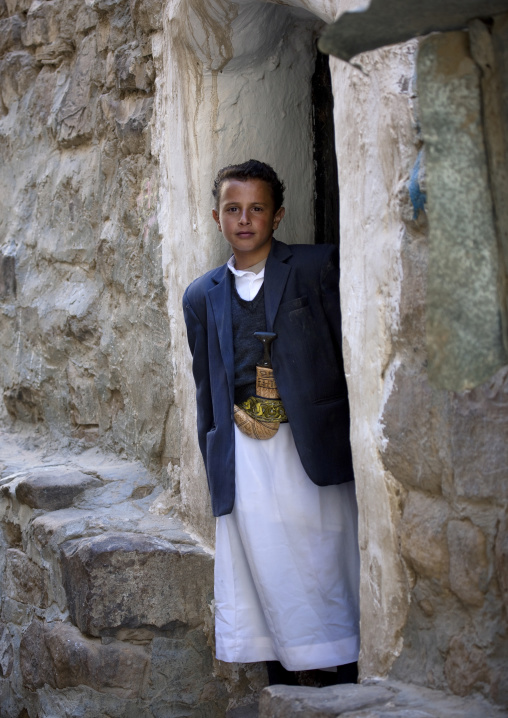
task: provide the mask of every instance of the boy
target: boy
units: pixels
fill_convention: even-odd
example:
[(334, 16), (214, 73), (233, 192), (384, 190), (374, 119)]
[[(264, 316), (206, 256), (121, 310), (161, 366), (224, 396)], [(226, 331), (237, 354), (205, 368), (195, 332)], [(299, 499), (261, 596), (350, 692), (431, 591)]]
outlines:
[[(356, 681), (359, 644), (357, 519), (349, 438), (349, 411), (341, 348), (337, 250), (331, 246), (285, 245), (272, 237), (284, 216), (283, 199), (284, 187), (271, 166), (252, 160), (220, 170), (214, 184), (214, 220), (234, 252), (228, 263), (198, 278), (185, 290), (183, 303), (196, 387), (199, 443), (206, 467), (214, 514), (217, 518), (215, 581), (217, 659), (238, 662), (267, 661), (270, 682), (297, 684), (296, 672), (339, 666), (336, 672), (319, 673), (321, 683)], [(262, 416), (265, 409), (275, 415), (256, 379), (256, 365), (261, 363), (263, 348), (255, 335), (258, 331), (275, 334), (270, 359), (279, 398), (271, 438), (260, 440), (255, 427), (267, 428)], [(240, 412), (252, 425), (249, 430), (238, 418)]]

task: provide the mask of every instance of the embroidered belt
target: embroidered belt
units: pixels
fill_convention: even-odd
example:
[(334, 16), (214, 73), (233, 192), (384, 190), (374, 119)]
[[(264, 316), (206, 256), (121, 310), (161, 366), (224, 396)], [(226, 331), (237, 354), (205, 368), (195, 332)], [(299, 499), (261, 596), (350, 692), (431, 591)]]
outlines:
[(254, 439), (265, 440), (272, 438), (278, 431), (280, 424), (288, 421), (281, 399), (266, 399), (259, 397), (250, 397), (239, 405), (234, 404), (234, 420), (241, 432)]
[(271, 399), (254, 396), (253, 395), (239, 405), (248, 415), (257, 420), (263, 422), (271, 422), (286, 423), (288, 419), (281, 399)]

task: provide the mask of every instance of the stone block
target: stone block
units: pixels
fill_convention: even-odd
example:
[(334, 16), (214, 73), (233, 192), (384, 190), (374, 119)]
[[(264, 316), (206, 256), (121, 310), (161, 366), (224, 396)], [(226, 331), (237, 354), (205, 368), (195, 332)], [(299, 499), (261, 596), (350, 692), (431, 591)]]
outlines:
[(17, 549), (7, 549), (6, 554), (6, 560), (3, 584), (3, 594), (18, 602), (42, 608), (47, 607), (47, 571), (30, 560), (26, 554)]
[(7, 54), (0, 63), (0, 90), (1, 100), (7, 109), (22, 96), (23, 96), (32, 85), (37, 75), (38, 69), (36, 60), (32, 55), (26, 52), (16, 51)]
[(153, 98), (149, 97), (145, 98), (128, 97), (121, 101), (116, 101), (105, 95), (101, 99), (101, 107), (106, 118), (114, 123), (116, 135), (121, 142), (124, 154), (145, 152), (145, 131), (151, 118), (153, 107)]
[(119, 47), (114, 55), (114, 68), (117, 88), (125, 90), (142, 90), (147, 91), (151, 89), (155, 78), (153, 62), (144, 58), (141, 49), (136, 42)]
[(144, 648), (117, 641), (113, 641), (104, 646), (100, 640), (84, 637), (75, 626), (59, 622), (49, 624), (36, 620), (31, 623), (22, 638), (20, 648), (20, 664), (24, 685), (32, 691), (47, 684), (54, 688), (62, 689), (81, 685), (88, 686), (99, 692), (110, 693), (122, 698), (134, 699), (139, 697), (144, 690), (150, 663), (149, 655)]
[(59, 38), (51, 43), (37, 48), (35, 54), (36, 60), (43, 65), (58, 65), (67, 57), (73, 54), (75, 49), (72, 43), (63, 39)]
[(18, 15), (14, 15), (14, 16), (0, 20), (0, 56), (12, 49), (19, 49), (21, 42), (21, 32), (24, 25)]
[(7, 677), (11, 674), (13, 663), (14, 650), (13, 648), (11, 635), (6, 627), (4, 627), (0, 635), (0, 675), (3, 677)]
[(189, 632), (180, 639), (157, 637), (153, 639), (150, 684), (156, 698), (154, 702), (154, 715), (164, 715), (164, 709), (168, 704), (178, 706), (182, 715), (188, 715), (194, 706), (199, 706), (204, 714), (223, 718), (229, 699), (224, 683), (216, 678), (213, 673), (213, 665), (212, 652), (204, 632), (199, 628)]
[(32, 691), (36, 690), (41, 687), (46, 683), (52, 686), (56, 685), (53, 667), (50, 655), (45, 642), (45, 624), (39, 620), (33, 620), (25, 631), (21, 639), (20, 646), (20, 666), (21, 676), (25, 687)]
[(110, 692), (120, 697), (133, 698), (139, 697), (143, 690), (149, 665), (149, 656), (144, 648), (117, 641), (104, 645), (98, 640), (84, 637), (77, 628), (68, 624), (57, 624), (45, 631), (45, 640), (54, 668), (56, 687), (60, 689), (80, 685), (87, 685), (101, 692)]
[(16, 498), (22, 503), (34, 508), (46, 509), (52, 511), (65, 508), (71, 505), (74, 499), (87, 489), (97, 486), (102, 486), (102, 482), (94, 477), (73, 469), (62, 467), (48, 467), (31, 471), (18, 484), (16, 488)]
[(41, 391), (30, 386), (22, 385), (11, 388), (6, 388), (3, 394), (4, 403), (8, 412), (12, 419), (35, 424), (43, 420), (43, 401)]
[(261, 694), (259, 705), (259, 718), (291, 718), (299, 716), (303, 718), (333, 718), (354, 711), (365, 711), (367, 716), (371, 715), (366, 709), (384, 704), (394, 696), (392, 692), (381, 686), (362, 686), (350, 684), (346, 685), (321, 688), (274, 686), (264, 689)]
[(87, 426), (99, 424), (100, 409), (98, 393), (95, 385), (94, 378), (86, 375), (73, 364), (69, 363), (67, 372), (71, 393), (72, 408), (71, 411), (74, 424)]
[(335, 686), (330, 688), (299, 688), (284, 686), (273, 686), (262, 690), (259, 705), (259, 718), (295, 718), (299, 715), (303, 718), (337, 718), (341, 716), (349, 718), (486, 718), (504, 718), (507, 712), (480, 698), (454, 696), (442, 691), (429, 689), (422, 686), (390, 680), (373, 684)]
[(499, 526), (495, 544), (495, 564), (497, 577), (504, 603), (505, 608), (508, 613), (508, 525), (508, 517), (506, 517)]
[(79, 10), (76, 20), (76, 32), (86, 32), (97, 25), (99, 18), (98, 14), (91, 8), (86, 5), (82, 5)]
[[(130, 532), (147, 533), (172, 543), (193, 545), (194, 543), (178, 520), (173, 517), (157, 516), (147, 513), (135, 503), (124, 500), (121, 491), (115, 493), (115, 486), (110, 485), (112, 492), (103, 493), (102, 489), (94, 490), (92, 496), (83, 497), (84, 508), (70, 508), (51, 512), (33, 519), (32, 527), (34, 540), (38, 547), (43, 548), (47, 546), (52, 550), (58, 550), (58, 546), (64, 542), (87, 535), (95, 535), (107, 532)], [(115, 494), (120, 496), (117, 502), (113, 501)]]
[(444, 586), (448, 584), (449, 561), (449, 554), (446, 536), (446, 528), (449, 515), (449, 509), (447, 504), (443, 499), (432, 498), (418, 492), (409, 492), (404, 507), (400, 531), (401, 548), (403, 556), (408, 560), (418, 575), (430, 578), (438, 578)]
[(508, 424), (506, 417), (508, 402), (508, 367), (505, 366), (487, 382), (471, 391), (453, 395), (450, 416), (452, 424), (452, 458), (454, 473), (454, 487), (458, 496), (475, 500), (491, 499), (495, 501), (504, 502), (508, 501), (508, 483), (506, 479), (506, 468), (508, 464)]
[(141, 28), (145, 32), (149, 32), (162, 30), (163, 24), (163, 19), (162, 7), (158, 0), (130, 0), (130, 6), (133, 22)]
[(407, 365), (403, 364), (398, 367), (394, 377), (393, 386), (385, 404), (381, 421), (384, 428), (384, 435), (387, 440), (383, 447), (383, 462), (387, 469), (408, 489), (414, 488), (429, 493), (440, 494), (444, 485), (451, 481), (451, 472), (450, 429), (445, 395), (431, 388), (425, 376), (418, 375)]
[(68, 89), (56, 116), (57, 128), (57, 138), (63, 145), (68, 146), (76, 145), (88, 140), (92, 137), (96, 122), (95, 116), (96, 102), (92, 80), (92, 76), (97, 55), (96, 41), (95, 36), (92, 34), (85, 37), (82, 41), (70, 80)]
[(52, 0), (34, 0), (31, 5), (27, 15), (27, 22), (22, 37), (23, 43), (26, 47), (37, 46), (54, 42), (58, 37), (59, 32), (58, 19), (58, 3)]
[(33, 539), (36, 545), (43, 549), (49, 545), (54, 551), (60, 543), (91, 532), (95, 533), (105, 529), (101, 524), (101, 516), (98, 510), (93, 512), (70, 508), (51, 512), (35, 518), (32, 524)]
[(466, 637), (460, 636), (454, 636), (450, 642), (444, 668), (445, 675), (452, 692), (460, 696), (465, 696), (471, 693), (474, 686), (480, 683), (489, 684), (489, 671), (487, 661), (484, 652), (470, 640)]
[(490, 569), (487, 557), (485, 536), (479, 528), (473, 525), (468, 519), (463, 521), (453, 520), (448, 523), (447, 535), (450, 558), (450, 588), (462, 601), (472, 606), (479, 606), (483, 604), (488, 585)]
[(16, 523), (6, 520), (4, 520), (2, 524), (4, 536), (8, 544), (12, 547), (18, 548), (22, 548), (22, 533), (20, 525)]
[(1, 607), (1, 612), (2, 622), (5, 624), (11, 623), (20, 626), (25, 625), (30, 618), (33, 612), (33, 607), (23, 603), (20, 603), (6, 596), (3, 597)]
[(8, 15), (12, 16), (12, 15), (20, 13), (25, 13), (29, 10), (33, 0), (5, 0), (7, 8)]
[(498, 285), (500, 260), (491, 189), (493, 177), (489, 177), (483, 122), (485, 110), (480, 86), (481, 70), (470, 56), (468, 33), (464, 32), (431, 34), (420, 46), (417, 63), (419, 114), (425, 146), (429, 228), (429, 249), (427, 317), (428, 373), (431, 382), (437, 386), (458, 392), (479, 385), (508, 361), (504, 346)]
[(179, 624), (195, 626), (203, 623), (209, 610), (207, 604), (213, 588), (213, 561), (211, 556), (196, 546), (175, 545), (148, 535), (128, 533), (111, 534), (68, 541), (61, 546), (61, 568), (71, 619), (83, 632), (94, 636), (109, 635), (122, 628), (154, 627), (165, 630)]

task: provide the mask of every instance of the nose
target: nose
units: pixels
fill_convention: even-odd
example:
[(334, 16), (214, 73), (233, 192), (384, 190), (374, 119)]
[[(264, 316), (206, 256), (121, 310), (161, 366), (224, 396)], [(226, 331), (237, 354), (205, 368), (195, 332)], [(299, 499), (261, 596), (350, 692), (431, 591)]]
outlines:
[(243, 225), (248, 224), (250, 223), (250, 219), (249, 217), (247, 207), (246, 209), (242, 210), (239, 222)]

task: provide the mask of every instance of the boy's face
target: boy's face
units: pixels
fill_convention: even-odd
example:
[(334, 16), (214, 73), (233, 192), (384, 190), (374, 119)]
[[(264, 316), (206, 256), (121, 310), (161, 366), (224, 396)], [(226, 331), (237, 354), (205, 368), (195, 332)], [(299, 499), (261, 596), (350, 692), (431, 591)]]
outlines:
[(256, 264), (267, 257), (270, 250), (273, 231), (277, 228), (284, 215), (285, 210), (281, 207), (276, 213), (270, 187), (267, 183), (259, 179), (252, 179), (247, 181), (233, 180), (227, 180), (221, 187), (219, 206), (218, 212), (214, 209), (212, 213), (219, 229), (232, 247), (238, 269), (245, 269)]

